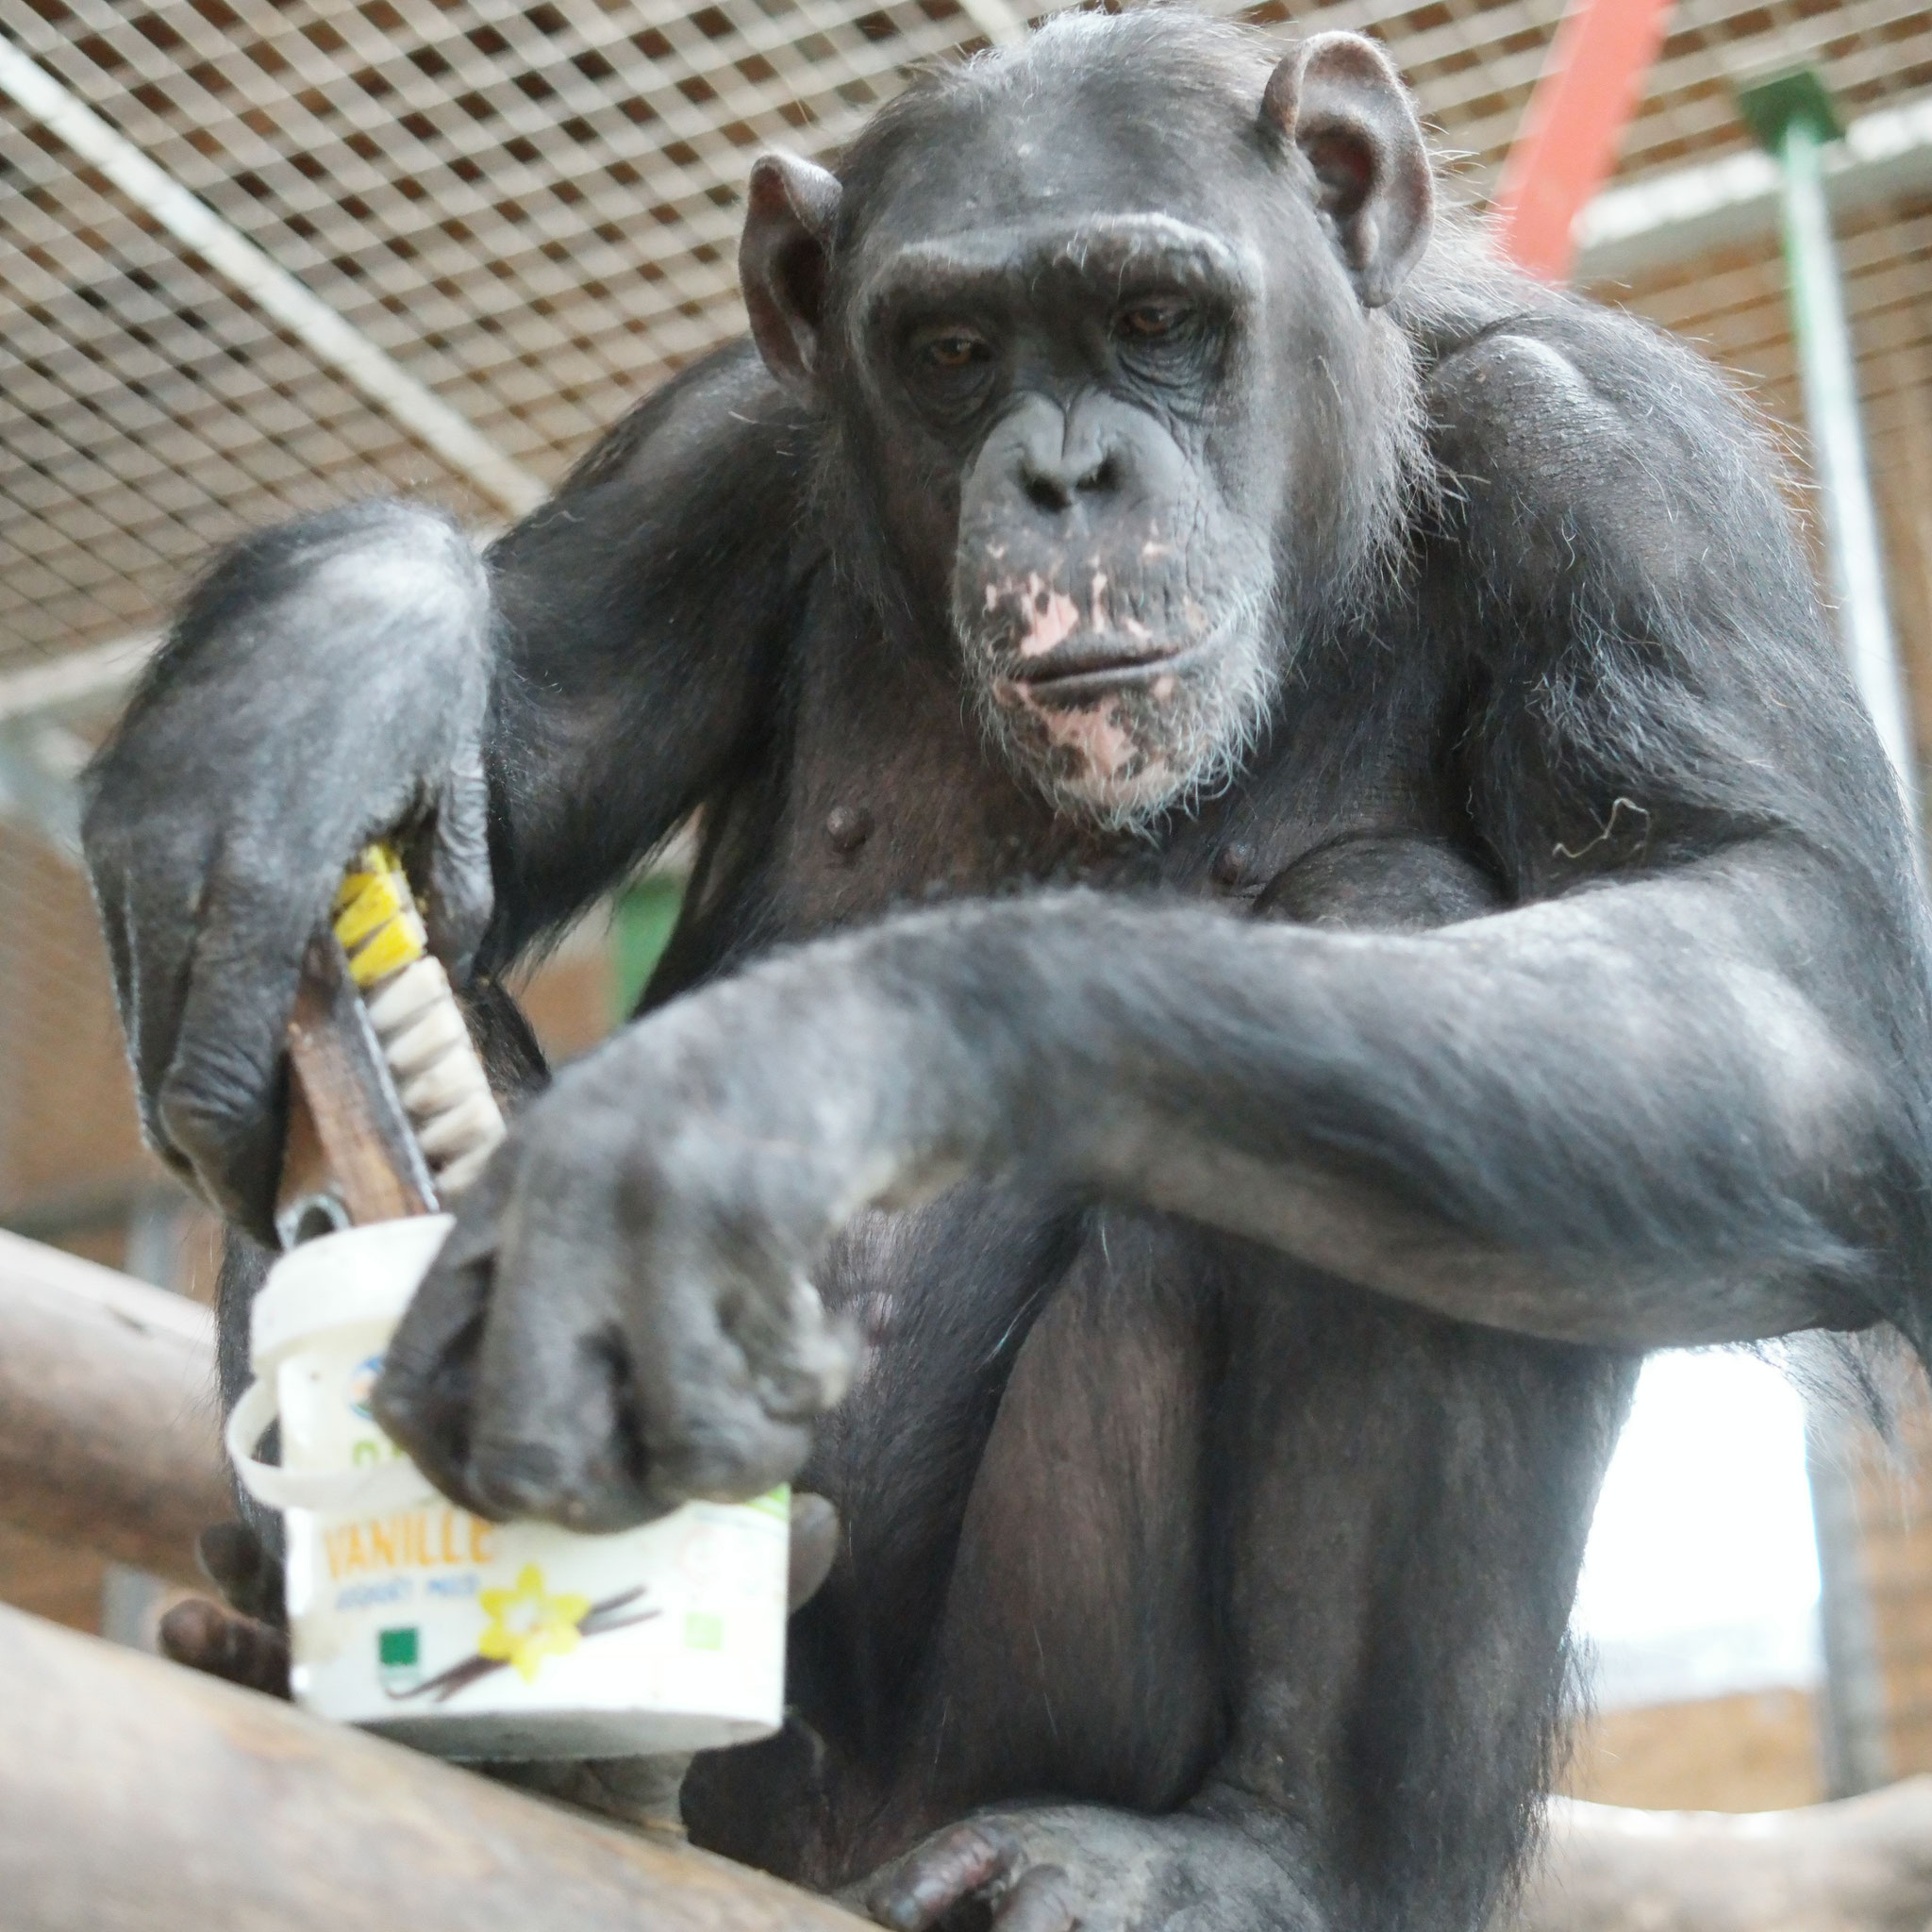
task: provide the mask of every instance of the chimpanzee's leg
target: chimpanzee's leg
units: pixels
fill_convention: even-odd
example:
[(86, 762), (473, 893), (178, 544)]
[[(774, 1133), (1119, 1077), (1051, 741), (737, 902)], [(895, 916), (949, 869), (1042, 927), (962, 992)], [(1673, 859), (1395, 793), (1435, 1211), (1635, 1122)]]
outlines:
[(955, 1569), (926, 1730), (870, 1849), (929, 1830), (909, 1858), (854, 1890), (886, 1924), (924, 1928), (991, 1903), (1009, 1932), (1255, 1931), (1260, 1927), (1467, 1927), (1480, 1923), (1518, 1848), (1543, 1773), (1562, 1678), (1562, 1638), (1593, 1498), (1635, 1372), (1636, 1359), (1452, 1324), (1288, 1269), (1272, 1254), (1136, 1216), (1112, 1215), (1024, 1348), (987, 1449)]

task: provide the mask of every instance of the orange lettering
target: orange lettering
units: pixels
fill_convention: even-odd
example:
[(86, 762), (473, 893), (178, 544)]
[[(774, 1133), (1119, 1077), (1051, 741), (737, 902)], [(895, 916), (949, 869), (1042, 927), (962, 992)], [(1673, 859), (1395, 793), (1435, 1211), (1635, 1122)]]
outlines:
[(388, 1525), (372, 1520), (369, 1527), (375, 1559), (386, 1567), (394, 1568), (397, 1558), (393, 1528), (396, 1519), (391, 1519)]
[(489, 1564), (493, 1558), (493, 1543), (494, 1526), (480, 1519), (471, 1516), (469, 1520), (470, 1561), (478, 1565)]

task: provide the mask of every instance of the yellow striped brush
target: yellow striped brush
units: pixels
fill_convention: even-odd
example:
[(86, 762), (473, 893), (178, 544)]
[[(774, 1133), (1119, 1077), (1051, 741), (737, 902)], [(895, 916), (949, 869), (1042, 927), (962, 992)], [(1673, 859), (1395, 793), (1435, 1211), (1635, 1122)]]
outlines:
[(294, 1081), (275, 1227), (284, 1246), (339, 1227), (447, 1208), (473, 1182), (506, 1132), (502, 1116), (442, 965), (429, 953), (425, 929), (399, 857), (388, 842), (372, 842), (345, 871), (327, 923), (309, 948), (288, 1034)]

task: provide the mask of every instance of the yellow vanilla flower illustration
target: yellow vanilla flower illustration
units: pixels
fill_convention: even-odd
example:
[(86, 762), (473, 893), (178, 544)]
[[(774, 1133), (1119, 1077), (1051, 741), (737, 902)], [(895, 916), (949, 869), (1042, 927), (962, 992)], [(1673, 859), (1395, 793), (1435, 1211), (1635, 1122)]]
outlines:
[(490, 1622), (476, 1643), (481, 1657), (512, 1665), (526, 1682), (534, 1681), (544, 1657), (571, 1652), (580, 1641), (579, 1624), (591, 1607), (589, 1597), (571, 1593), (548, 1594), (540, 1566), (528, 1563), (521, 1571), (514, 1589), (483, 1590), (477, 1598)]

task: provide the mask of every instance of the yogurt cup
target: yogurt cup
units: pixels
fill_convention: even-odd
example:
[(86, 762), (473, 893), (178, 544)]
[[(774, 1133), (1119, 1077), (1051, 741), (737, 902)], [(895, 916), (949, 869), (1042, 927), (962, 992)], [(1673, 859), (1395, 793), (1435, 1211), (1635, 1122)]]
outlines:
[[(390, 1335), (447, 1233), (451, 1219), (438, 1214), (348, 1228), (304, 1243), (276, 1260), (252, 1308), (251, 1354), (256, 1379), (229, 1418), (226, 1444), (244, 1487), (285, 1515), (292, 1692), (301, 1707), (455, 1759), (581, 1757), (688, 1753), (765, 1738), (781, 1724), (790, 1499), (782, 1488), (743, 1506), (693, 1502), (641, 1528), (589, 1537), (540, 1523), (491, 1524), (442, 1498), (374, 1422), (367, 1404)], [(280, 1421), (281, 1463), (266, 1464), (253, 1455), (263, 1431)]]

